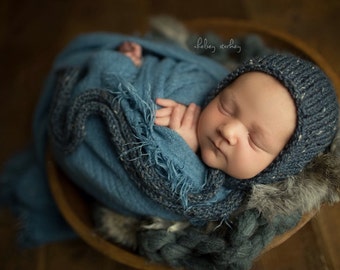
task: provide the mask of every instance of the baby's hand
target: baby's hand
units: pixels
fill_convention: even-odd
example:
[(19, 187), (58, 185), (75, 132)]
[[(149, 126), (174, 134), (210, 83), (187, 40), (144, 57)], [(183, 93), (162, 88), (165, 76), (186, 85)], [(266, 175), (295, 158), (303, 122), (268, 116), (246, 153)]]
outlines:
[(132, 62), (138, 67), (140, 67), (142, 64), (142, 46), (134, 42), (127, 41), (125, 42), (124, 42), (119, 46), (118, 51), (122, 53), (131, 59)]
[(193, 103), (188, 106), (178, 103), (170, 99), (166, 99), (158, 98), (156, 101), (157, 104), (164, 107), (156, 111), (156, 115), (155, 122), (156, 125), (165, 126), (176, 131), (187, 143), (194, 152), (198, 150), (197, 127), (199, 116), (201, 111), (200, 107)]

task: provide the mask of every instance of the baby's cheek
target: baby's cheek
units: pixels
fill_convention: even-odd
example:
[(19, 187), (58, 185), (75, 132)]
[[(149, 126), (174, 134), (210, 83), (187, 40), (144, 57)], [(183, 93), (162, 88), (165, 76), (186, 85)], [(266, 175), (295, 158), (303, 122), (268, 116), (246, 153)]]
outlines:
[(230, 175), (231, 175), (236, 178), (241, 179), (247, 179), (251, 178), (255, 176), (263, 170), (262, 161), (258, 159), (260, 158), (249, 151), (240, 151), (237, 153), (235, 153), (235, 155), (228, 165), (229, 165)]
[(275, 158), (275, 157), (265, 152), (263, 152), (255, 156), (248, 162), (252, 164), (251, 168), (252, 169), (248, 172), (253, 175), (251, 176), (254, 177), (260, 173), (268, 167), (272, 162)]
[(211, 149), (207, 149), (207, 148), (203, 146), (201, 149), (201, 158), (204, 163), (208, 166), (214, 168), (216, 168), (216, 155)]

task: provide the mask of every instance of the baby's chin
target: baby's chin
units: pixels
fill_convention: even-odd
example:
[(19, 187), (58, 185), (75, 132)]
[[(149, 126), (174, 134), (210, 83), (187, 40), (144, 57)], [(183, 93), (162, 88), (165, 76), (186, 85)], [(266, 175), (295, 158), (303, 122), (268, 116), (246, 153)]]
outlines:
[(226, 174), (232, 177), (241, 181), (245, 180), (243, 181), (249, 180), (253, 178), (259, 174), (260, 173), (255, 174), (251, 173), (235, 172), (231, 171), (221, 168), (216, 168), (214, 169), (218, 169), (222, 171)]

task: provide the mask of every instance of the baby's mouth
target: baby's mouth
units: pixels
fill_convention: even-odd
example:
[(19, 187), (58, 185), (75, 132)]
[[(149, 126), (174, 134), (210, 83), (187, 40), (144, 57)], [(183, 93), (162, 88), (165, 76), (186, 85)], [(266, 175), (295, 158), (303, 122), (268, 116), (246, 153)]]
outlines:
[(223, 147), (224, 142), (221, 140), (217, 140), (213, 141), (212, 139), (212, 142), (213, 146), (217, 153), (218, 153), (223, 156), (223, 157), (227, 159), (228, 155), (226, 150), (225, 147)]

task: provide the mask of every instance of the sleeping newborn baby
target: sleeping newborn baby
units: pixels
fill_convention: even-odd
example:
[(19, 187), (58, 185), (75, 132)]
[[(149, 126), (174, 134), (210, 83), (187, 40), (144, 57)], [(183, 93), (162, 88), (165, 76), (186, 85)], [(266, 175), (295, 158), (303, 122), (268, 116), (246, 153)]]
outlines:
[[(337, 119), (337, 101), (332, 88), (324, 74), (317, 68), (308, 62), (293, 56), (281, 55), (271, 55), (255, 63), (251, 61), (232, 73), (221, 83), (213, 97), (207, 103), (202, 111), (194, 102), (186, 105), (171, 99), (157, 98), (156, 103), (160, 106), (155, 115), (155, 124), (169, 128), (177, 132), (181, 136), (194, 152), (198, 153), (204, 163), (208, 166), (222, 171), (229, 176), (239, 180), (253, 180), (260, 176), (263, 170), (266, 175), (271, 169), (272, 179), (285, 172), (275, 169), (279, 164), (285, 162), (296, 167), (294, 174), (299, 172), (315, 155), (323, 151), (330, 143), (334, 135)], [(142, 48), (138, 43), (126, 42), (120, 46), (119, 50), (131, 59), (139, 67), (142, 63)], [(162, 228), (170, 225), (159, 219), (154, 219), (154, 223), (145, 228)], [(171, 232), (183, 228), (183, 223), (178, 222), (168, 228)], [(324, 140), (320, 145), (317, 141), (318, 136)], [(287, 164), (282, 167), (290, 169)]]
[[(22, 216), (30, 216), (34, 209), (37, 219), (54, 220), (49, 218), (56, 211), (46, 183), (45, 158), (47, 147), (65, 175), (97, 202), (116, 213), (140, 221), (150, 216), (171, 222), (188, 222), (194, 226), (201, 226), (215, 220), (219, 225), (230, 220), (234, 213), (243, 209), (249, 198), (254, 186), (277, 183), (299, 173), (317, 156), (327, 150), (336, 132), (338, 117), (338, 103), (332, 84), (323, 72), (314, 64), (289, 54), (269, 54), (263, 57), (251, 59), (232, 72), (209, 58), (196, 55), (174, 44), (152, 41), (144, 38), (107, 33), (93, 33), (80, 36), (71, 42), (57, 57), (46, 81), (44, 89), (36, 110), (33, 123), (34, 147), (16, 162), (18, 168), (7, 173), (5, 193), (7, 198), (15, 199), (15, 203), (21, 203)], [(30, 228), (38, 223), (31, 219)]]
[[(302, 89), (287, 89), (290, 85), (285, 84), (284, 79), (277, 78), (275, 73), (280, 72), (279, 67), (256, 67), (252, 70), (240, 71), (221, 88), (219, 92), (205, 107), (203, 111), (194, 102), (187, 105), (182, 104), (170, 99), (157, 98), (156, 103), (163, 108), (157, 110), (155, 124), (173, 129), (183, 138), (193, 151), (198, 152), (207, 166), (221, 170), (227, 174), (238, 179), (250, 179), (254, 177), (270, 165), (281, 152), (289, 141), (296, 128), (297, 120), (297, 111), (295, 99), (306, 95), (301, 90), (308, 91), (307, 84), (315, 84), (321, 74), (315, 74), (315, 78), (307, 76), (315, 71), (315, 67), (297, 58), (277, 55), (272, 61), (287, 61), (281, 68), (291, 70), (291, 74), (301, 71), (301, 76), (294, 74)], [(142, 62), (142, 49), (139, 44), (132, 42), (125, 42), (118, 48), (121, 52), (130, 58), (136, 66), (140, 66)], [(326, 103), (321, 105), (316, 112), (323, 110), (322, 118), (327, 116), (327, 110), (336, 110), (337, 106), (334, 104), (329, 108)], [(319, 99), (313, 96), (318, 101), (324, 93), (317, 88), (315, 94), (310, 93), (310, 95), (320, 95)], [(293, 60), (300, 64), (300, 70), (293, 70)], [(337, 103), (334, 95), (330, 103)], [(267, 68), (277, 68), (277, 70), (262, 70)], [(335, 129), (331, 122), (330, 129)], [(298, 95), (292, 91), (300, 91)], [(324, 132), (319, 130), (320, 135)], [(300, 82), (305, 80), (309, 82)]]

